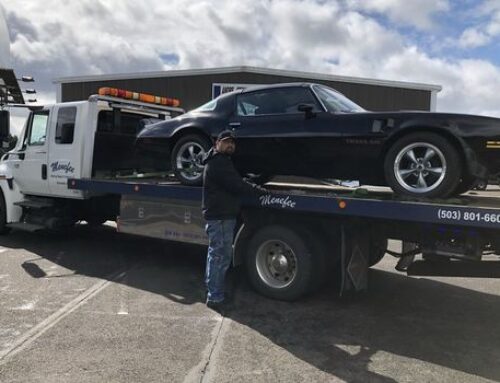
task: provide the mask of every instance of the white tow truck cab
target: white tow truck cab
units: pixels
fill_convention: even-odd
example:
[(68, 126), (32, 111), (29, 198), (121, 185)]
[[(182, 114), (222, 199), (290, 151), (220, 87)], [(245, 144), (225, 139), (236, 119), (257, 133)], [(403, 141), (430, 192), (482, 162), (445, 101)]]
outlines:
[[(67, 102), (32, 108), (15, 148), (3, 156), (0, 162), (1, 213), (0, 218), (0, 229), (5, 230), (12, 227), (34, 230), (44, 227), (51, 228), (74, 224), (78, 220), (97, 222), (115, 218), (112, 201), (105, 197), (93, 197), (82, 191), (68, 189), (67, 183), (69, 178), (112, 178), (122, 174), (130, 174), (140, 169), (154, 169), (155, 162), (169, 160), (160, 158), (153, 153), (139, 154), (134, 144), (136, 135), (146, 124), (185, 112), (179, 108), (103, 95), (93, 95), (87, 101)], [(4, 138), (9, 132), (3, 132)]]

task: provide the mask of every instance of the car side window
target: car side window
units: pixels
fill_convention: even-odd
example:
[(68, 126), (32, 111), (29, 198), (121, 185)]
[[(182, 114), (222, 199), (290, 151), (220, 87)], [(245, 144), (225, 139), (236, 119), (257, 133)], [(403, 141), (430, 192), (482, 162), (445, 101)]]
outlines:
[(308, 104), (313, 105), (315, 111), (321, 111), (320, 105), (309, 88), (303, 87), (292, 87), (288, 88), (268, 89), (265, 90), (241, 94), (237, 96), (237, 115), (242, 116), (268, 115), (281, 114), (289, 114), (304, 113), (298, 110), (299, 104)]
[(30, 131), (28, 142), (28, 145), (33, 146), (43, 146), (45, 143), (47, 127), (48, 117), (48, 111), (37, 113), (33, 114)]

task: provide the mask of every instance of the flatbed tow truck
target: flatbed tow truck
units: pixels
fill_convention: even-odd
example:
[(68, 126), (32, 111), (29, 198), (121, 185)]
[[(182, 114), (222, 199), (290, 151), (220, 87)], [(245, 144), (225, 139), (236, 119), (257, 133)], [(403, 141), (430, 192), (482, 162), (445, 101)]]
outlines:
[[(500, 199), (468, 194), (456, 199), (419, 201), (398, 198), (388, 191), (368, 188), (349, 189), (338, 187), (275, 182), (266, 184), (270, 194), (244, 201), (242, 215), (234, 241), (234, 265), (244, 265), (251, 283), (256, 290), (269, 297), (284, 300), (295, 300), (316, 289), (326, 280), (340, 275), (342, 295), (367, 289), (369, 267), (377, 263), (388, 253), (398, 257), (397, 270), (413, 275), (500, 277), (500, 263), (496, 254), (500, 254)], [(149, 168), (158, 162), (149, 154), (132, 151), (137, 129), (145, 120), (170, 118), (171, 114), (183, 112), (177, 107), (162, 106), (106, 95), (93, 95), (88, 100), (33, 108), (19, 142), (14, 149), (2, 157), (0, 164), (0, 232), (7, 233), (11, 228), (31, 231), (67, 228), (80, 221), (96, 224), (109, 220), (117, 221), (117, 231), (130, 234), (203, 245), (208, 244), (201, 209), (201, 188), (181, 185), (163, 174), (161, 178), (148, 178), (132, 173), (129, 178), (122, 178), (115, 170), (139, 165)], [(388, 239), (402, 240), (402, 250), (397, 253), (387, 250)], [(3, 135), (9, 134), (7, 129), (0, 127)]]
[[(398, 199), (390, 192), (299, 184), (271, 183), (266, 186), (271, 192), (257, 199), (244, 200), (243, 219), (237, 231), (234, 244), (234, 265), (244, 265), (254, 287), (263, 294), (276, 299), (294, 300), (316, 288), (326, 279), (336, 275), (333, 270), (341, 268), (341, 294), (366, 290), (368, 269), (380, 261), (387, 252), (399, 258), (396, 269), (410, 275), (481, 277), (500, 277), (500, 263), (493, 254), (499, 250), (500, 218), (500, 199), (485, 196), (465, 195), (460, 198), (444, 201), (415, 201)], [(120, 199), (120, 211), (117, 223), (117, 230), (124, 233), (206, 245), (207, 241), (201, 209), (201, 188), (185, 186), (170, 181), (69, 179), (67, 187), (84, 191), (90, 195), (114, 195)], [(402, 240), (402, 250), (399, 254), (387, 250), (387, 238)]]

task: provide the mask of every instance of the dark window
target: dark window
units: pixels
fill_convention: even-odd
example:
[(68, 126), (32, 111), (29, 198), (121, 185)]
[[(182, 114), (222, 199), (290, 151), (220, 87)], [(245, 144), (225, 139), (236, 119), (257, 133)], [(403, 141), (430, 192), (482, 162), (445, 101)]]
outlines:
[(76, 107), (64, 107), (59, 109), (57, 119), (55, 142), (58, 144), (69, 144), (73, 143), (75, 125), (77, 109)]
[(241, 116), (266, 115), (273, 114), (284, 114), (303, 113), (298, 110), (299, 104), (310, 104), (314, 106), (314, 111), (321, 111), (320, 106), (309, 88), (305, 87), (293, 87), (289, 88), (267, 89), (265, 90), (242, 94), (237, 97), (237, 114)]
[(98, 117), (98, 122), (97, 131), (123, 135), (136, 135), (143, 129), (145, 125), (164, 120), (159, 119), (142, 115), (120, 112), (118, 118), (114, 115), (113, 111), (104, 110), (99, 112)]
[(45, 143), (48, 119), (49, 115), (49, 111), (44, 111), (40, 112), (37, 112), (32, 115), (30, 130), (28, 142), (28, 145), (33, 146), (43, 146)]

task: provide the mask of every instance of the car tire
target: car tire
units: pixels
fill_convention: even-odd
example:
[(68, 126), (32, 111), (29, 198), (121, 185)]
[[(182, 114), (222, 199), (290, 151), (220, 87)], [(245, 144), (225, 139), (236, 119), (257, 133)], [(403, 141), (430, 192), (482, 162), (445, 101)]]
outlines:
[[(262, 228), (253, 235), (249, 242), (245, 261), (248, 278), (254, 289), (263, 295), (273, 299), (288, 301), (293, 301), (299, 299), (316, 287), (314, 281), (316, 269), (315, 264), (316, 257), (321, 257), (310, 244), (307, 240), (308, 235), (298, 228), (293, 229), (278, 225), (271, 225)], [(274, 250), (279, 257), (272, 260)], [(282, 267), (279, 271), (277, 266)], [(276, 262), (275, 267), (272, 262)]]
[(458, 152), (447, 139), (437, 134), (428, 132), (420, 132), (406, 135), (394, 143), (388, 150), (384, 163), (384, 171), (387, 183), (396, 194), (420, 198), (445, 198), (449, 196), (457, 189), (462, 173), (462, 162)]
[(190, 186), (201, 186), (203, 182), (203, 167), (201, 164), (202, 157), (210, 150), (212, 144), (208, 137), (194, 134), (195, 135), (188, 135), (179, 139), (173, 147), (171, 158), (171, 162), (174, 173), (176, 177), (182, 184)]

